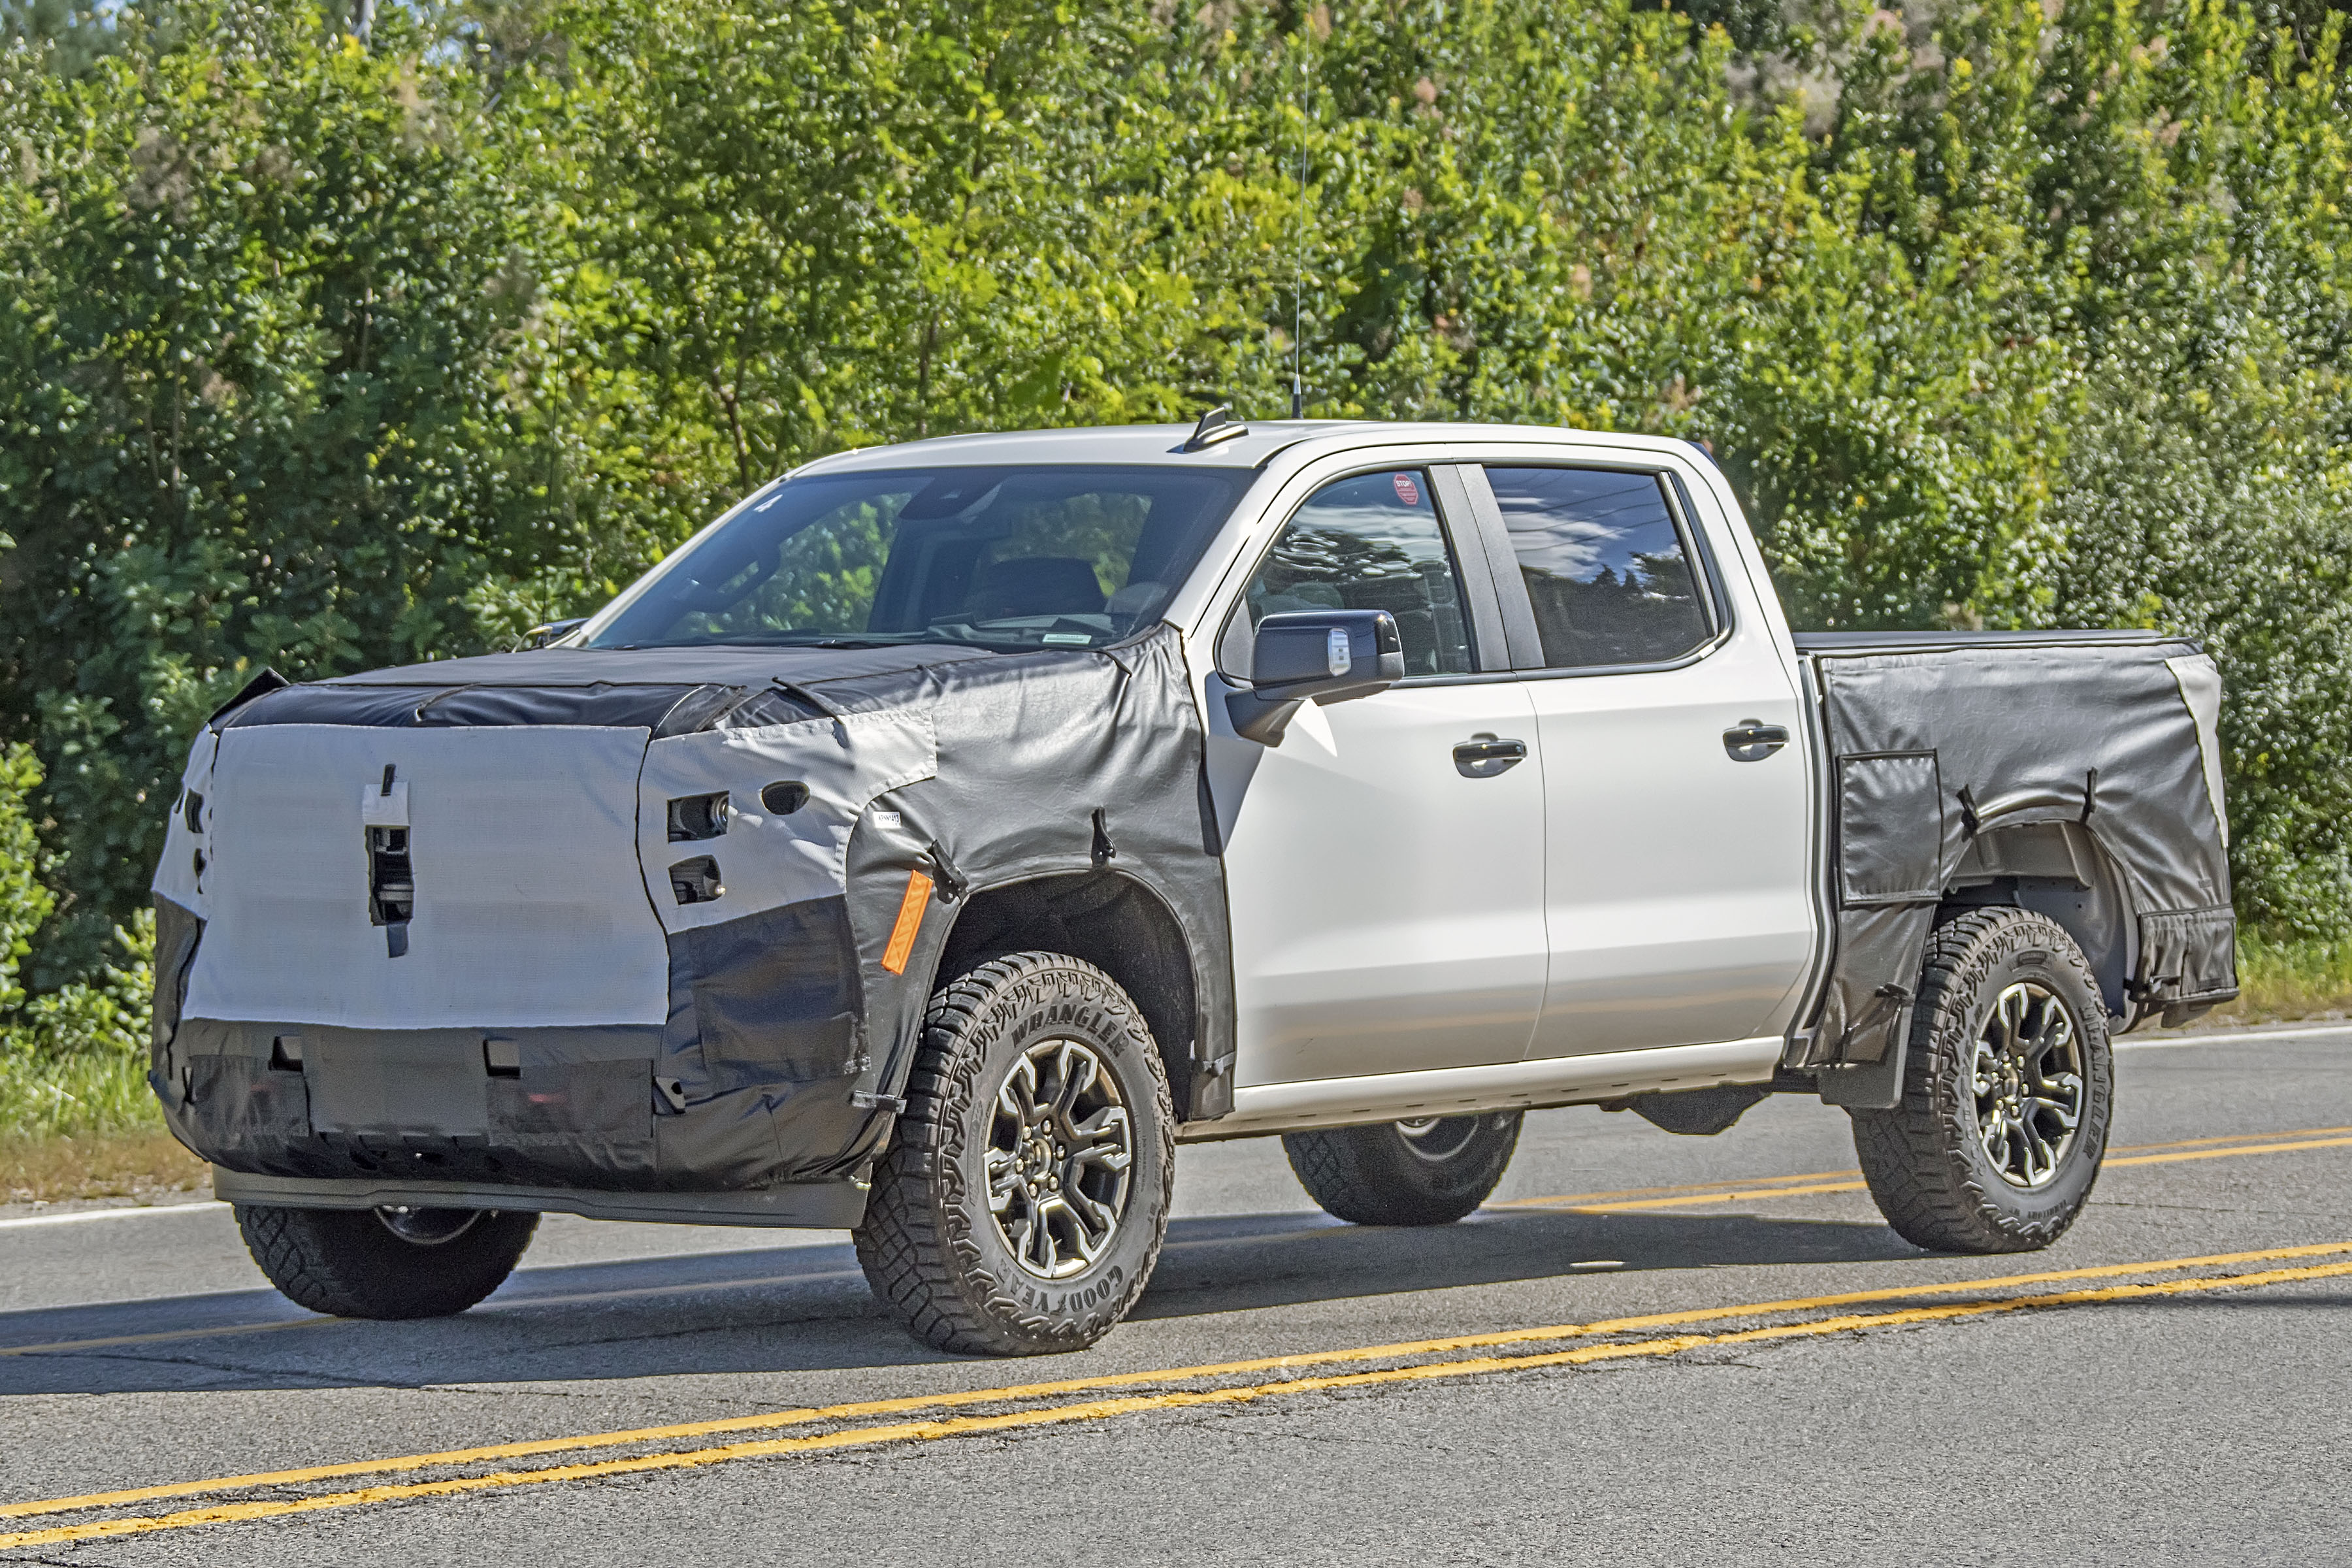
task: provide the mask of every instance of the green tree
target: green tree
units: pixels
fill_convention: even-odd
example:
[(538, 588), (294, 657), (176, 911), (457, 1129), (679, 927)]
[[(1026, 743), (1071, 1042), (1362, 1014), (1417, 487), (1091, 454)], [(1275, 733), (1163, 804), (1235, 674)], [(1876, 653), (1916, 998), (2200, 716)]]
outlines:
[(545, 552), (554, 491), (521, 440), (531, 426), (528, 350), (539, 327), (524, 211), (490, 160), (477, 79), (428, 63), (389, 13), (369, 56), (314, 10), (228, 3), (123, 14), (124, 50), (70, 78), (45, 72), (29, 50), (0, 58), (0, 139), (16, 155), (0, 194), (0, 500), (16, 543), (0, 593), (0, 668), (8, 731), (35, 740), (47, 763), (62, 908), (36, 968), (45, 984), (93, 969), (142, 889), (187, 737), (208, 710), (267, 663), (311, 676), (479, 647), (470, 599), (487, 580), (525, 576)]
[[(2352, 931), (2338, 751), (2352, 642), (2340, 570), (2352, 414), (2352, 159), (2340, 7), (2313, 0), (2069, 0), (1908, 5), (1409, 0), (1339, 4), (881, 0), (461, 0), (379, 10), (371, 49), (344, 37), (344, 10), (290, 0), (154, 0), (99, 14), (0, 1), (0, 743), (30, 743), (47, 768), (28, 804), (47, 914), (21, 971), (41, 995), (117, 963), (191, 730), (263, 663), (299, 677), (496, 647), (541, 618), (591, 609), (746, 489), (826, 450), (966, 430), (1285, 412), (1295, 360), (1314, 416), (1525, 421), (1706, 437), (1748, 503), (1793, 617), (1817, 627), (2155, 624), (2208, 637), (2224, 660), (2243, 908), (2269, 928), (2314, 935)], [(844, 540), (840, 587), (854, 600), (866, 553)]]

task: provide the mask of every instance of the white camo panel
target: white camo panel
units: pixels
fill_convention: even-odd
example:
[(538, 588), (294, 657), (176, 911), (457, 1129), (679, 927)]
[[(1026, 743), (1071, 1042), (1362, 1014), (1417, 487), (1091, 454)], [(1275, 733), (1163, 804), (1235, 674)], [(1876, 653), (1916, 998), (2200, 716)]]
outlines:
[[(791, 903), (843, 894), (847, 845), (872, 801), (885, 793), (937, 775), (939, 752), (929, 710), (893, 710), (750, 729), (709, 731), (655, 741), (647, 752), (641, 785), (637, 838), (645, 888), (666, 929), (673, 932), (719, 923)], [(727, 833), (714, 839), (671, 842), (667, 836), (667, 807), (670, 799), (719, 792), (729, 793), (731, 819)], [(725, 892), (715, 900), (680, 905), (667, 876), (671, 866), (706, 855), (717, 861)], [(763, 787), (781, 782), (803, 782), (810, 790), (807, 804), (787, 816), (769, 813), (761, 801)], [(868, 822), (868, 831), (892, 832), (887, 823)], [(905, 847), (910, 858), (925, 847), (910, 839)]]
[[(285, 724), (224, 731), (207, 795), (211, 844), (202, 909), (209, 923), (191, 972), (186, 1017), (387, 1028), (659, 1025), (667, 1015), (667, 946), (637, 876), (635, 815), (647, 730), (582, 727), (381, 728)], [(389, 956), (386, 929), (369, 921), (366, 817), (407, 817), (417, 893), (405, 956)], [(405, 787), (404, 813), (380, 790), (387, 763)]]
[[(171, 803), (165, 847), (151, 886), (153, 892), (202, 917), (205, 913), (199, 856), (208, 856), (213, 772), (218, 737), (209, 727), (193, 742), (182, 781), (182, 794)], [(192, 793), (205, 801), (195, 815), (198, 827), (193, 831), (188, 825), (187, 796)]]

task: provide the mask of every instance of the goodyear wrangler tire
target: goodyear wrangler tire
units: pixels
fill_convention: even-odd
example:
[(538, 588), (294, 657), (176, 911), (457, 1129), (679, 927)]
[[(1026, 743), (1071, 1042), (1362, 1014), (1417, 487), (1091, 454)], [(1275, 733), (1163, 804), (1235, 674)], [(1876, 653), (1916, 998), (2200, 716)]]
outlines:
[(490, 1294), (509, 1276), (535, 1233), (538, 1215), (432, 1209), (324, 1210), (239, 1205), (234, 1212), (253, 1259), (281, 1292), (299, 1306), (331, 1316), (382, 1320), (420, 1319), (461, 1313)]
[(854, 1237), (869, 1285), (920, 1340), (947, 1352), (1011, 1355), (1073, 1351), (1094, 1343), (1125, 1315), (1148, 1281), (1164, 1236), (1172, 1178), (1174, 1116), (1160, 1055), (1140, 1014), (1120, 987), (1096, 966), (1059, 954), (1027, 952), (986, 962), (935, 993), (890, 1151), (875, 1171), (866, 1212)]
[(1475, 1210), (1498, 1183), (1516, 1148), (1523, 1113), (1507, 1111), (1285, 1133), (1282, 1142), (1293, 1170), (1318, 1205), (1336, 1217), (1360, 1226), (1428, 1226), (1453, 1223)]
[(1928, 945), (1905, 1066), (1901, 1101), (1892, 1110), (1851, 1110), (1856, 1150), (1874, 1198), (1892, 1227), (1916, 1246), (1944, 1252), (1994, 1253), (2039, 1249), (2057, 1240), (2077, 1217), (2090, 1194), (2105, 1149), (2112, 1102), (2112, 1067), (2105, 1010), (2088, 964), (2067, 931), (2045, 917), (2012, 908), (1975, 910), (1937, 929)]

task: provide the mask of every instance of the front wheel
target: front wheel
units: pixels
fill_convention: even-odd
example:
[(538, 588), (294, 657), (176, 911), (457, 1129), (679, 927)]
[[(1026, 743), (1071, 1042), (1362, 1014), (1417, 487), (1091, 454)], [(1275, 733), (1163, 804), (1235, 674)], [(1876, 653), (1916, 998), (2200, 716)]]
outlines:
[(1157, 1048), (1139, 1010), (1114, 980), (1095, 966), (1061, 954), (1028, 952), (987, 962), (936, 992), (890, 1152), (875, 1170), (867, 1208), (853, 1237), (869, 1285), (919, 1338), (943, 1351), (1012, 1355), (1083, 1349), (1122, 1319), (1150, 1277), (1164, 1234), (1172, 1183), (1174, 1113)]
[(1360, 1225), (1425, 1226), (1451, 1223), (1473, 1213), (1497, 1184), (1516, 1148), (1523, 1113), (1509, 1111), (1478, 1116), (1428, 1118), (1390, 1123), (1284, 1133), (1282, 1142), (1294, 1171), (1317, 1204), (1337, 1218)]
[(407, 1320), (458, 1314), (489, 1295), (510, 1273), (536, 1231), (537, 1214), (437, 1209), (322, 1210), (239, 1205), (235, 1213), (249, 1253), (276, 1287), (296, 1304), (327, 1315), (375, 1320)]
[(1856, 1150), (1872, 1194), (1891, 1226), (1913, 1244), (1935, 1250), (1982, 1254), (2039, 1249), (2063, 1236), (2087, 1203), (2104, 1152), (2112, 1101), (2112, 1068), (2105, 1011), (2087, 963), (2067, 931), (2044, 916), (2010, 908), (1987, 908), (1965, 914), (1937, 929), (1928, 946), (1905, 1064), (1901, 1100), (1891, 1110), (1851, 1110)]

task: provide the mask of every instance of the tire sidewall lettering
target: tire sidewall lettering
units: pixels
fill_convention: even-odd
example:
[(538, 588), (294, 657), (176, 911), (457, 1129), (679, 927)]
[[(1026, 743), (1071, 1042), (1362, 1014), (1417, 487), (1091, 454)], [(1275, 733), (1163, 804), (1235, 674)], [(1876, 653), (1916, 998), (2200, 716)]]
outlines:
[(1087, 1284), (1072, 1289), (1060, 1289), (1047, 1282), (1024, 1278), (1011, 1291), (1016, 1302), (1032, 1311), (1060, 1317), (1094, 1313), (1126, 1295), (1128, 1275), (1122, 1267), (1115, 1262)]
[[(1945, 1152), (1956, 1184), (1986, 1220), (2013, 1234), (2041, 1233), (2044, 1246), (2070, 1224), (2095, 1183), (2112, 1106), (2112, 1066), (2106, 1014), (2095, 980), (2064, 930), (2044, 916), (2029, 916), (1978, 942), (1952, 974), (1932, 1033), (1924, 1042), (1937, 1072), (1929, 1090), (1938, 1121), (1948, 1130)], [(2086, 1086), (2083, 1130), (2052, 1181), (2037, 1188), (2017, 1188), (1999, 1173), (1982, 1148), (1972, 1083), (1975, 1047), (2003, 990), (2021, 981), (2038, 984), (2061, 997), (2073, 1016), (2083, 1044)], [(1949, 1005), (1955, 988), (1966, 987), (1965, 1005)]]
[[(1055, 956), (1052, 962), (1009, 975), (990, 975), (985, 965), (964, 982), (956, 1005), (935, 1016), (925, 1043), (950, 1058), (936, 1112), (940, 1124), (931, 1165), (929, 1205), (961, 1281), (960, 1294), (975, 1315), (1037, 1349), (1088, 1343), (1123, 1315), (1148, 1278), (1158, 1251), (1171, 1173), (1172, 1115), (1160, 1075), (1157, 1049), (1133, 1005), (1114, 983), (1082, 963)], [(1076, 1039), (1098, 1053), (1140, 1126), (1135, 1142), (1137, 1186), (1125, 1222), (1092, 1267), (1066, 1279), (1047, 1279), (1032, 1275), (1013, 1258), (988, 1210), (986, 1153), (998, 1089), (1018, 1056), (1055, 1037)]]

